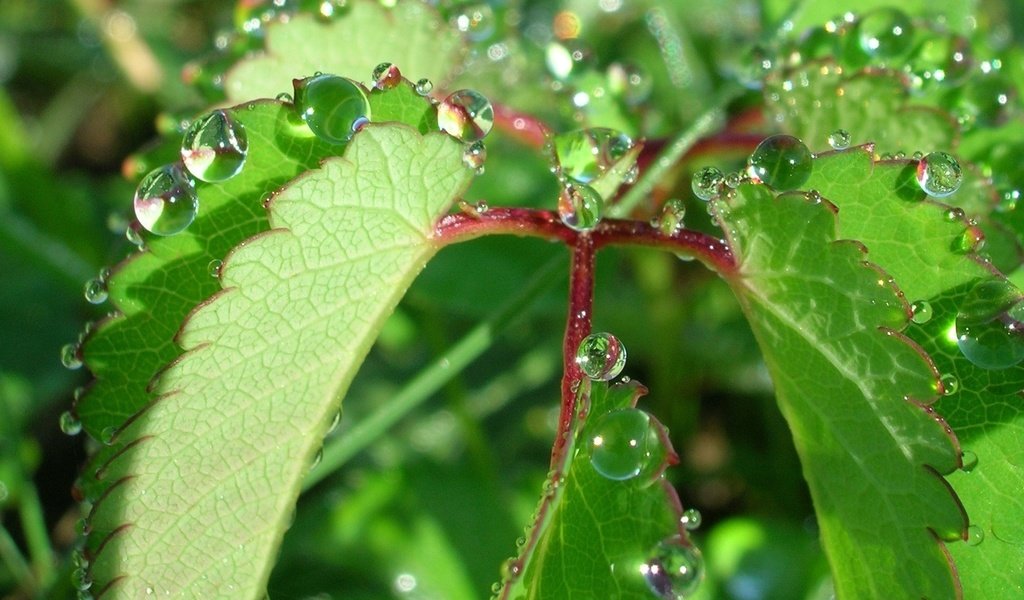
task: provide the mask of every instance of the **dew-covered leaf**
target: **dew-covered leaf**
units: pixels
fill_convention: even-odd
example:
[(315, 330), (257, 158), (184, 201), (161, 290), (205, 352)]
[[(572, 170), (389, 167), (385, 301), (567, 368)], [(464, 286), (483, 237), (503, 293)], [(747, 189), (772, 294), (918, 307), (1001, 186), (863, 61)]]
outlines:
[(186, 352), (153, 382), (157, 398), (117, 431), (115, 442), (121, 450), (102, 467), (99, 477), (110, 485), (90, 513), (89, 568), (98, 588), (123, 597), (143, 597), (148, 593), (206, 597), (254, 597), (261, 595), (303, 479), (340, 404), (341, 398), (388, 314), (437, 247), (430, 238), (434, 223), (468, 184), (473, 174), (462, 164), (462, 145), (442, 133), (422, 136), (405, 125), (369, 125), (354, 136), (342, 158), (332, 159), (288, 185), (271, 200), (269, 230), (238, 245), (223, 262), (221, 281), (223, 290), (191, 313), (176, 340)]
[[(665, 467), (677, 460), (662, 426), (650, 415), (634, 407), (646, 389), (634, 382), (609, 386), (603, 382), (590, 385), (589, 400), (585, 391), (580, 394), (587, 417), (577, 421), (563, 464), (550, 475), (532, 528), (521, 555), (507, 565), (508, 577), (499, 598), (522, 600), (556, 598), (610, 598), (646, 600), (655, 597), (651, 586), (671, 585), (676, 594), (688, 593), (697, 587), (704, 572), (700, 553), (689, 544), (681, 519), (678, 497), (663, 476)], [(660, 551), (663, 563), (667, 556), (677, 561), (676, 568), (689, 564), (689, 573), (670, 582), (658, 571), (666, 566), (655, 563)]]
[[(716, 210), (737, 256), (738, 270), (728, 278), (751, 322), (773, 379), (781, 409), (788, 421), (815, 504), (823, 546), (830, 559), (838, 597), (861, 598), (900, 597), (954, 598), (958, 585), (940, 539), (958, 539), (965, 527), (960, 507), (939, 473), (950, 472), (957, 462), (953, 443), (935, 416), (921, 405), (936, 396), (937, 376), (926, 356), (898, 332), (907, 321), (906, 306), (882, 271), (868, 262), (862, 246), (836, 235), (836, 218), (829, 204), (797, 192), (776, 197), (763, 186), (741, 186), (731, 199), (716, 201)], [(880, 200), (896, 201), (891, 190)]]
[(267, 28), (265, 50), (239, 62), (226, 74), (225, 91), (230, 100), (239, 101), (262, 97), (274, 97), (279, 93), (292, 91), (292, 78), (312, 75), (316, 72), (336, 74), (360, 81), (370, 81), (372, 72), (379, 63), (388, 62), (397, 66), (405, 76), (414, 81), (424, 78), (441, 85), (451, 77), (453, 68), (461, 58), (463, 42), (456, 32), (445, 24), (435, 10), (419, 0), (399, 0), (394, 7), (388, 8), (374, 0), (350, 0), (342, 15), (325, 23), (308, 14), (299, 14), (286, 21), (274, 23)]
[[(955, 319), (969, 292), (977, 284), (997, 277), (973, 255), (962, 250), (962, 238), (969, 225), (961, 218), (948, 219), (946, 206), (926, 200), (907, 172), (913, 163), (885, 162), (873, 165), (867, 153), (856, 149), (816, 159), (816, 170), (809, 184), (839, 206), (839, 230), (841, 237), (857, 239), (869, 247), (869, 258), (892, 275), (909, 302), (928, 308), (929, 319), (919, 318), (904, 332), (928, 352), (944, 380), (946, 394), (934, 405), (937, 412), (945, 417), (965, 451), (967, 468), (948, 477), (962, 502), (973, 527), (969, 542), (950, 545), (967, 598), (1004, 597), (1009, 590), (1021, 591), (1024, 584), (1024, 502), (1017, 491), (1024, 488), (1024, 416), (1020, 397), (1024, 386), (1024, 368), (1019, 365), (1003, 369), (986, 369), (973, 364), (957, 349)], [(884, 201), (886, 190), (896, 187), (906, 191), (901, 200)]]

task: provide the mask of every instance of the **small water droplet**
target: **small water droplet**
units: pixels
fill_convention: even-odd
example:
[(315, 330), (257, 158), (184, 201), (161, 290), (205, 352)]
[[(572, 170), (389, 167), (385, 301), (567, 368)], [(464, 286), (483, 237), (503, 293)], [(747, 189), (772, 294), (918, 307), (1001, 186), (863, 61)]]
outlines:
[(117, 436), (118, 432), (118, 428), (115, 426), (109, 426), (100, 431), (100, 442), (105, 445), (109, 445), (113, 444)]
[(86, 301), (92, 304), (101, 304), (107, 300), (109, 295), (105, 278), (101, 277), (97, 277), (89, 280), (84, 284), (83, 290)]
[(965, 213), (962, 208), (957, 207), (953, 207), (946, 210), (943, 215), (946, 221), (951, 222), (961, 221), (965, 219)]
[(705, 166), (694, 173), (691, 183), (691, 187), (693, 192), (697, 198), (703, 201), (709, 201), (718, 196), (722, 185), (725, 183), (725, 177), (720, 169), (710, 166)]
[(959, 388), (959, 381), (953, 374), (944, 374), (940, 377), (940, 381), (943, 395), (951, 395), (957, 392)]
[(220, 259), (213, 259), (208, 263), (207, 267), (207, 271), (210, 276), (214, 278), (219, 278), (221, 274), (221, 269), (224, 262)]
[(322, 461), (324, 452), (322, 446), (314, 456), (309, 468), (312, 470), (316, 468)]
[(560, 220), (568, 227), (579, 232), (591, 231), (601, 221), (604, 205), (603, 200), (598, 192), (586, 184), (567, 182), (560, 193), (558, 203), (558, 212)]
[(618, 162), (633, 146), (632, 140), (624, 134), (614, 129), (596, 127), (577, 130), (555, 136), (552, 141), (553, 159), (557, 172), (579, 183), (590, 183)]
[(797, 189), (807, 181), (813, 171), (813, 157), (806, 145), (796, 137), (780, 134), (765, 139), (756, 148), (748, 160), (747, 172), (750, 177), (778, 191), (789, 191)]
[(60, 416), (59, 421), (59, 425), (62, 432), (67, 435), (72, 436), (78, 435), (82, 429), (82, 424), (75, 414), (70, 411), (65, 411)]
[(929, 322), (933, 315), (933, 309), (931, 305), (928, 301), (921, 300), (911, 304), (912, 321), (917, 324), (923, 324)]
[(685, 205), (682, 200), (676, 199), (669, 199), (663, 206), (660, 214), (657, 220), (657, 226), (663, 235), (669, 236), (673, 236), (683, 229), (684, 225), (685, 211)]
[(186, 229), (195, 218), (198, 210), (198, 198), (196, 194), (194, 182), (185, 174), (180, 165), (175, 164), (161, 167), (149, 173), (140, 183), (136, 191), (133, 204), (136, 218), (145, 229), (157, 235), (166, 236), (173, 235)]
[(890, 59), (900, 57), (910, 50), (914, 41), (912, 22), (905, 12), (895, 8), (882, 8), (871, 12), (860, 19), (855, 26), (855, 31), (860, 48), (870, 57), (881, 59)]
[(248, 142), (244, 126), (225, 110), (216, 110), (194, 121), (184, 135), (180, 152), (184, 165), (193, 176), (205, 182), (220, 182), (232, 178), (241, 171), (246, 160), (248, 149)]
[(91, 577), (89, 575), (87, 569), (81, 568), (73, 570), (71, 578), (72, 583), (75, 589), (81, 592), (85, 592), (91, 587), (93, 582)]
[(61, 362), (64, 367), (71, 370), (79, 369), (83, 365), (80, 353), (80, 346), (76, 343), (69, 343), (62, 346), (60, 353)]
[(967, 544), (971, 546), (977, 546), (983, 542), (985, 537), (984, 531), (980, 526), (971, 524), (967, 530)]
[(702, 520), (702, 514), (696, 509), (691, 508), (683, 512), (680, 521), (683, 526), (686, 530), (693, 531), (700, 527)]
[(474, 170), (477, 174), (481, 174), (487, 157), (487, 151), (482, 140), (478, 140), (467, 146), (463, 153), (463, 163), (469, 168)]
[(731, 189), (736, 189), (744, 182), (744, 178), (742, 174), (738, 172), (733, 172), (726, 175), (723, 180), (726, 186)]
[(372, 72), (372, 78), (374, 82), (374, 87), (383, 90), (391, 89), (397, 86), (402, 81), (402, 76), (399, 68), (391, 63), (384, 62), (377, 65)]
[(340, 423), (342, 416), (342, 411), (339, 409), (333, 416), (326, 433), (329, 434), (335, 431)]
[(604, 477), (618, 481), (635, 478), (661, 458), (664, 451), (652, 426), (650, 415), (640, 409), (626, 408), (612, 411), (599, 417), (589, 431), (588, 448), (591, 464), (598, 473)]
[(626, 364), (626, 350), (619, 340), (613, 335), (609, 333), (591, 333), (581, 342), (577, 350), (575, 361), (586, 376), (593, 380), (609, 381), (620, 374)]
[(949, 196), (958, 190), (962, 181), (962, 171), (959, 163), (953, 156), (944, 152), (931, 152), (918, 162), (916, 173), (916, 179), (922, 190), (930, 196), (940, 198)]
[(452, 93), (448, 96), (438, 105), (437, 114), (438, 127), (443, 131), (464, 142), (472, 142), (483, 139), (489, 132), (493, 126), (494, 116), (493, 108), (489, 100), (481, 94), (473, 90), (463, 89)]
[(426, 78), (422, 78), (417, 81), (414, 85), (414, 89), (416, 93), (422, 96), (425, 96), (431, 92), (433, 88), (433, 84), (430, 80)]
[(969, 292), (961, 305), (955, 322), (957, 343), (962, 354), (975, 365), (987, 369), (1006, 369), (1024, 360), (1024, 295), (1009, 282), (1003, 279), (994, 279), (979, 283)]
[(347, 142), (354, 134), (357, 121), (370, 118), (370, 107), (366, 92), (357, 82), (340, 76), (322, 74), (294, 82), (295, 101), (300, 117), (318, 138), (332, 144), (342, 144)]
[(961, 457), (961, 461), (962, 465), (961, 470), (969, 473), (978, 465), (978, 458), (977, 454), (969, 450), (963, 450)]
[(640, 566), (640, 572), (651, 592), (658, 598), (665, 600), (682, 600), (697, 590), (704, 576), (704, 562), (700, 552), (696, 547), (684, 544), (680, 537), (676, 536), (658, 544), (646, 561)]
[(487, 2), (468, 2), (456, 7), (454, 14), (450, 18), (451, 25), (471, 41), (476, 42), (481, 42), (491, 37), (495, 30), (495, 19), (493, 10)]
[(846, 129), (837, 129), (828, 135), (828, 143), (830, 147), (836, 150), (842, 150), (849, 147), (852, 139), (851, 135)]
[(275, 96), (275, 99), (280, 102), (287, 103), (293, 103), (293, 98), (291, 94), (287, 92), (281, 92)]
[(141, 234), (138, 227), (134, 225), (130, 225), (126, 227), (125, 234), (126, 239), (132, 244), (140, 249), (142, 249), (145, 243), (144, 239)]

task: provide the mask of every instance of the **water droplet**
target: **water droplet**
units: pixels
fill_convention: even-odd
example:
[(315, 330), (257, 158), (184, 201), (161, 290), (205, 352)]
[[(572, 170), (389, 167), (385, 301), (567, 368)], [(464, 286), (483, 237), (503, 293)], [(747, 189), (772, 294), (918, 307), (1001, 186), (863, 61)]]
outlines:
[(943, 215), (946, 221), (951, 222), (961, 221), (965, 219), (965, 213), (962, 208), (957, 207), (953, 207), (946, 210)]
[(338, 144), (346, 143), (353, 136), (358, 121), (370, 118), (370, 106), (365, 90), (355, 81), (334, 75), (322, 74), (294, 82), (295, 94), (295, 102), (301, 118), (317, 137), (329, 143)]
[(275, 96), (276, 100), (283, 103), (289, 103), (289, 104), (293, 102), (293, 98), (291, 94), (287, 92), (282, 92)]
[(184, 164), (192, 175), (203, 181), (210, 182), (224, 181), (238, 174), (244, 166), (248, 150), (248, 142), (244, 127), (234, 117), (224, 110), (216, 110), (194, 121), (184, 135), (180, 153)]
[(685, 205), (682, 200), (676, 199), (670, 199), (663, 205), (661, 213), (657, 220), (661, 233), (667, 236), (673, 236), (683, 229), (684, 225), (685, 209)]
[(439, 129), (464, 142), (472, 142), (483, 139), (491, 130), (494, 120), (494, 114), (492, 104), (483, 95), (473, 90), (463, 89), (452, 93), (441, 102), (437, 109), (437, 119)]
[(971, 546), (977, 546), (983, 542), (985, 537), (984, 531), (980, 526), (971, 524), (967, 530), (967, 544)]
[(902, 56), (911, 49), (913, 42), (913, 26), (909, 17), (901, 10), (894, 8), (883, 8), (874, 11), (862, 17), (855, 26), (856, 35), (860, 47), (868, 56), (883, 59), (890, 59)]
[(552, 142), (553, 158), (559, 172), (564, 176), (581, 183), (590, 183), (614, 165), (633, 147), (633, 142), (628, 136), (614, 129), (596, 127), (577, 130), (555, 136)]
[(495, 20), (492, 7), (486, 2), (469, 2), (456, 7), (455, 12), (449, 21), (455, 29), (464, 34), (470, 41), (479, 42), (488, 39), (495, 32)]
[(479, 140), (467, 146), (463, 153), (463, 162), (467, 167), (472, 169), (478, 174), (482, 174), (487, 156), (487, 152), (482, 140)]
[(94, 278), (85, 282), (83, 290), (86, 301), (92, 304), (101, 304), (107, 300), (108, 294), (106, 283), (102, 278)]
[(151, 172), (140, 182), (134, 197), (134, 209), (137, 220), (147, 230), (157, 235), (166, 236), (173, 235), (186, 229), (195, 218), (198, 210), (198, 198), (196, 194), (194, 182), (185, 174), (180, 166), (175, 164), (161, 167)]
[(933, 152), (928, 154), (918, 162), (916, 173), (916, 179), (922, 190), (930, 196), (940, 198), (949, 196), (958, 190), (962, 181), (962, 173), (960, 165), (954, 157), (944, 152)]
[(580, 344), (577, 350), (575, 361), (587, 377), (593, 380), (609, 381), (620, 374), (626, 364), (626, 349), (614, 335), (607, 333), (594, 333), (587, 336)]
[(561, 220), (567, 227), (579, 232), (591, 231), (600, 221), (603, 212), (604, 202), (599, 193), (587, 184), (567, 182), (560, 193), (558, 203), (558, 213)]
[(680, 521), (683, 526), (686, 530), (693, 531), (700, 527), (702, 520), (702, 514), (696, 509), (691, 508), (683, 512)]
[(71, 370), (79, 369), (83, 365), (80, 353), (80, 346), (76, 343), (69, 343), (62, 346), (60, 353), (61, 362), (64, 367)]
[(309, 468), (312, 470), (316, 468), (322, 461), (324, 452), (322, 446), (314, 456), (314, 457)]
[(109, 426), (100, 431), (100, 442), (105, 445), (109, 445), (113, 444), (117, 436), (118, 432), (118, 428), (115, 426)]
[(710, 166), (706, 166), (694, 173), (691, 183), (692, 190), (696, 197), (704, 201), (709, 201), (717, 197), (725, 178), (721, 170)]
[(609, 65), (607, 72), (608, 88), (609, 92), (620, 98), (629, 106), (637, 106), (645, 101), (650, 95), (653, 89), (653, 81), (638, 66), (616, 62)]
[(651, 591), (658, 598), (666, 600), (682, 600), (697, 590), (704, 576), (704, 562), (700, 552), (696, 547), (685, 544), (677, 535), (658, 544), (650, 556), (640, 567), (640, 572)]
[(940, 377), (940, 382), (943, 395), (951, 395), (957, 392), (959, 388), (959, 381), (953, 374), (945, 374)]
[(72, 583), (75, 589), (81, 592), (88, 590), (92, 585), (92, 579), (89, 575), (87, 569), (80, 568), (75, 570), (72, 572), (71, 579)]
[(979, 283), (969, 292), (961, 305), (955, 322), (957, 343), (962, 354), (975, 365), (987, 369), (1002, 369), (1010, 367), (1024, 360), (1024, 294), (1009, 282), (1003, 279), (994, 279)]
[(221, 270), (223, 263), (223, 261), (219, 259), (213, 259), (208, 263), (207, 267), (207, 271), (210, 276), (214, 278), (219, 278), (221, 274)]
[(604, 477), (618, 481), (634, 478), (659, 459), (656, 455), (663, 449), (652, 426), (650, 415), (640, 409), (626, 408), (609, 412), (599, 417), (589, 431), (589, 447), (590, 461), (595, 470)]
[(928, 322), (933, 316), (933, 308), (929, 302), (922, 300), (911, 303), (911, 320), (917, 324), (923, 324)]
[(418, 95), (424, 96), (430, 93), (433, 88), (433, 84), (430, 80), (426, 78), (422, 78), (417, 81), (414, 85), (414, 89)]
[(59, 424), (61, 430), (65, 435), (74, 436), (80, 433), (82, 429), (82, 424), (75, 414), (70, 411), (65, 411), (60, 415)]
[(144, 246), (145, 242), (138, 227), (134, 225), (129, 225), (125, 231), (125, 237), (129, 242), (140, 249)]
[(335, 431), (340, 423), (342, 416), (342, 411), (339, 409), (333, 416), (326, 433), (329, 434)]
[(961, 470), (965, 472), (970, 472), (978, 465), (978, 456), (972, 451), (966, 450), (962, 452), (961, 460), (962, 465)]
[(744, 181), (743, 176), (738, 172), (733, 172), (726, 175), (725, 176), (723, 181), (728, 188), (735, 189), (739, 187)]
[(777, 191), (788, 191), (797, 189), (807, 181), (813, 169), (813, 157), (806, 145), (796, 137), (780, 134), (764, 139), (749, 158), (747, 172), (750, 177), (767, 185)]
[(391, 89), (397, 86), (402, 81), (402, 76), (399, 68), (391, 63), (384, 62), (377, 65), (372, 72), (372, 78), (374, 82), (374, 86), (379, 89), (384, 90)]
[(852, 139), (851, 135), (847, 130), (841, 129), (837, 129), (828, 135), (828, 143), (830, 147), (836, 150), (842, 150), (848, 148)]

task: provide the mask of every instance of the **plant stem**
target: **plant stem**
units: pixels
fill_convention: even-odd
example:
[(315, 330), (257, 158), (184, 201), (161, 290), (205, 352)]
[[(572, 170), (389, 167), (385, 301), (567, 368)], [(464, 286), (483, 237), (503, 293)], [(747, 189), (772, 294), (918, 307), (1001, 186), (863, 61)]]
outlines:
[(7, 529), (0, 522), (0, 557), (7, 566), (22, 591), (30, 595), (35, 591), (36, 582), (31, 569)]
[(735, 259), (729, 247), (725, 241), (694, 230), (684, 229), (672, 235), (667, 235), (647, 222), (628, 220), (608, 219), (601, 222), (595, 232), (594, 240), (597, 249), (608, 245), (622, 246), (627, 245), (653, 247), (671, 251), (683, 255), (696, 257), (721, 274), (733, 273), (736, 268)]
[(342, 435), (331, 438), (324, 446), (322, 460), (316, 469), (312, 470), (303, 483), (303, 489), (307, 490), (338, 469), (360, 451), (371, 443), (410, 412), (429, 398), (456, 374), (460, 372), (487, 349), (501, 332), (512, 324), (514, 317), (522, 312), (548, 287), (553, 284), (559, 275), (561, 260), (556, 258), (542, 267), (517, 295), (511, 298), (467, 334), (443, 356), (424, 369), (397, 394), (394, 399), (366, 418)]
[(447, 215), (440, 220), (435, 228), (434, 238), (446, 244), (464, 241), (485, 235), (506, 234), (535, 237), (572, 244), (578, 234), (562, 224), (557, 214), (552, 211), (513, 207), (509, 208), (492, 208), (475, 214), (457, 213)]
[(41, 589), (46, 589), (52, 583), (54, 576), (54, 553), (44, 519), (41, 505), (35, 485), (30, 479), (25, 478), (19, 505), (20, 517), (32, 562), (33, 568)]

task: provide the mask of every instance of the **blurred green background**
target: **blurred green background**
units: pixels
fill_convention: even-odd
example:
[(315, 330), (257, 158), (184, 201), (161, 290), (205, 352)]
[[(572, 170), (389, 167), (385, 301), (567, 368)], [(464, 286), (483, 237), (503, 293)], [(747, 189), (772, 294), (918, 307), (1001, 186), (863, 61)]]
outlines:
[[(62, 433), (58, 421), (89, 373), (62, 367), (58, 351), (110, 309), (83, 301), (83, 283), (135, 250), (125, 237), (136, 173), (126, 158), (216, 100), (218, 65), (260, 43), (260, 31), (233, 39), (249, 17), (275, 19), (291, 10), (321, 7), (322, 2), (206, 2), (171, 0), (3, 0), (0, 8), (0, 511), (0, 598), (73, 597), (71, 558), (80, 511), (69, 492), (91, 441)], [(565, 279), (564, 275), (511, 324), (493, 348), (383, 438), (304, 494), (269, 586), (271, 598), (485, 598), (537, 502), (556, 425)], [(626, 374), (653, 390), (640, 404), (668, 426), (682, 463), (668, 472), (684, 504), (704, 514), (696, 538), (710, 564), (702, 598), (827, 598), (827, 569), (817, 544), (813, 512), (788, 431), (777, 410), (754, 341), (727, 288), (704, 266), (652, 251), (612, 249), (599, 255), (594, 329), (615, 332), (630, 351)], [(533, 112), (563, 132), (583, 124), (615, 127), (655, 144), (689, 124), (725, 84), (750, 83), (759, 43), (781, 29), (788, 1), (494, 0), (493, 30), (473, 41), (462, 80), (517, 109)], [(554, 255), (569, 261), (565, 248), (533, 240), (495, 237), (448, 248), (426, 269), (385, 329), (348, 395), (339, 435), (397, 393), (407, 381), (516, 291)], [(553, 207), (557, 188), (543, 155), (494, 134), (486, 173), (477, 179), (467, 200)], [(753, 85), (730, 106), (735, 145), (723, 143), (674, 171), (635, 216), (647, 219), (665, 198), (685, 198), (690, 227), (710, 229), (707, 217), (688, 192), (689, 172), (705, 163), (735, 168), (749, 150), (742, 137), (767, 131), (747, 110), (759, 102)], [(1024, 18), (1020, 2), (984, 1), (979, 11), (993, 46), (1013, 44)], [(590, 57), (569, 90), (554, 81), (544, 62), (552, 41), (586, 49)], [(638, 97), (593, 94), (623, 64), (642, 77)], [(455, 16), (466, 6), (442, 2), (441, 9)], [(577, 92), (590, 92), (588, 103), (572, 106)], [(843, 12), (841, 3), (828, 3), (830, 16)], [(183, 84), (183, 68), (198, 85)]]

